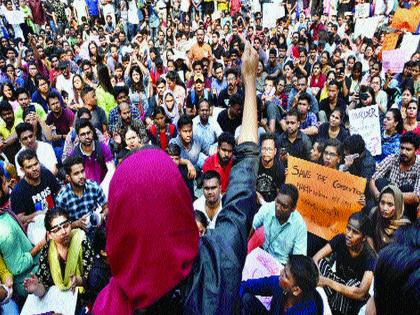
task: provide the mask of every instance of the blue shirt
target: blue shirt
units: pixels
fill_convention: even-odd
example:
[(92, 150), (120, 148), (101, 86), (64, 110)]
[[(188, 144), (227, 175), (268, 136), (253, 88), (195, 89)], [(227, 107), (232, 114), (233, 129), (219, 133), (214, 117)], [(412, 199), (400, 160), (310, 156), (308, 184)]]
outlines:
[(101, 187), (95, 182), (90, 180), (86, 180), (83, 195), (80, 197), (75, 194), (70, 184), (66, 184), (66, 185), (60, 192), (56, 198), (56, 206), (63, 209), (70, 215), (71, 219), (76, 220), (80, 219), (86, 214), (90, 214), (95, 211), (98, 205), (102, 207), (107, 203), (105, 195)]
[(199, 138), (203, 144), (207, 147), (209, 147), (215, 143), (220, 135), (223, 131), (217, 121), (213, 117), (209, 117), (208, 123), (204, 125), (201, 121), (199, 116), (196, 116), (193, 120), (193, 132), (194, 138)]
[[(49, 111), (49, 108), (47, 100), (43, 98), (39, 90), (36, 90), (33, 94), (31, 100), (31, 102), (40, 104), (43, 108), (46, 113), (50, 112)], [(61, 93), (60, 93), (54, 88), (50, 87), (48, 93), (53, 93), (57, 95), (59, 99), (61, 106), (61, 107), (65, 108), (66, 107), (63, 99)]]
[(227, 82), (225, 78), (220, 82), (215, 78), (214, 77), (211, 83), (211, 89), (216, 91), (216, 95), (218, 96), (223, 89), (227, 88)]
[(90, 15), (94, 17), (100, 16), (99, 15), (98, 4), (98, 0), (85, 0), (88, 8), (89, 14)]
[(387, 136), (383, 130), (381, 137), (382, 144), (381, 145), (382, 151), (381, 155), (374, 156), (377, 163), (379, 163), (387, 157), (388, 155), (397, 154), (400, 152), (400, 134), (397, 133), (391, 136)]
[(265, 242), (264, 243), (264, 249), (278, 260), (281, 264), (285, 265), (287, 262), (290, 254), (296, 254), (307, 255), (307, 227), (301, 215), (297, 210), (293, 211), (287, 221), (282, 226), (275, 215), (275, 200), (262, 206), (254, 217), (253, 224), (253, 228), (256, 229), (262, 226), (264, 227)]
[(180, 158), (189, 160), (193, 164), (195, 168), (201, 169), (205, 161), (208, 157), (209, 153), (209, 148), (207, 144), (203, 143), (200, 138), (193, 138), (187, 150), (183, 145), (179, 134), (177, 137), (170, 140), (170, 143), (174, 143), (178, 145), (181, 149), (181, 153)]
[(300, 129), (305, 129), (309, 127), (316, 126), (317, 124), (317, 116), (313, 113), (308, 111), (307, 116), (304, 122), (301, 122), (300, 127)]

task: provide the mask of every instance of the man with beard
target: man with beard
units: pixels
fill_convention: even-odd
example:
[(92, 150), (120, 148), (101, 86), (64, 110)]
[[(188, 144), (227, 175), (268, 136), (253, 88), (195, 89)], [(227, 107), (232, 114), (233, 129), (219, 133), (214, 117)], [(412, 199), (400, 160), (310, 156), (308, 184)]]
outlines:
[(243, 95), (242, 91), (238, 85), (238, 74), (237, 70), (233, 68), (230, 68), (226, 70), (227, 87), (220, 92), (217, 102), (217, 106), (222, 108), (226, 108), (230, 105), (229, 104), (230, 97), (236, 94), (240, 94), (241, 97)]
[(9, 199), (10, 195), (10, 183), (5, 174), (3, 168), (0, 168), (0, 229), (3, 233), (0, 233), (0, 252), (5, 263), (13, 278), (5, 281), (4, 284), (13, 290), (14, 295), (24, 298), (27, 294), (23, 286), (24, 279), (28, 277), (37, 264), (33, 257), (35, 257), (45, 243), (45, 239), (34, 247), (31, 243), (26, 234), (21, 223), (13, 212), (11, 211)]
[(310, 156), (312, 145), (310, 138), (301, 131), (299, 130), (300, 124), (298, 113), (297, 111), (288, 112), (285, 119), (286, 131), (281, 134), (277, 141), (276, 146), (279, 150), (279, 156), (282, 162), (286, 164), (288, 155), (308, 160)]
[(61, 93), (63, 91), (67, 92), (69, 100), (74, 98), (73, 79), (74, 75), (70, 71), (70, 63), (67, 61), (60, 61), (59, 64), (59, 69), (61, 70), (61, 74), (57, 77), (55, 88)]
[(191, 70), (192, 68), (192, 63), (195, 61), (200, 61), (204, 58), (208, 58), (210, 63), (209, 68), (212, 69), (213, 58), (212, 57), (212, 49), (210, 45), (204, 42), (205, 34), (204, 30), (200, 28), (196, 31), (196, 35), (197, 41), (190, 49), (188, 53), (188, 59), (190, 67)]
[(14, 213), (17, 214), (24, 225), (28, 224), (36, 216), (54, 207), (54, 199), (60, 188), (59, 184), (54, 175), (48, 170), (42, 167), (36, 153), (33, 149), (25, 149), (18, 154), (17, 161), (24, 175), (23, 179), (16, 185), (11, 194), (11, 207)]
[(115, 142), (119, 147), (123, 145), (122, 137), (126, 132), (129, 127), (134, 130), (138, 133), (142, 146), (148, 142), (148, 138), (145, 126), (141, 120), (136, 118), (132, 117), (132, 108), (127, 102), (123, 102), (117, 105), (118, 113), (119, 114), (118, 119), (115, 125), (111, 127), (111, 132), (113, 133), (113, 137)]
[(285, 180), (285, 171), (284, 167), (277, 157), (276, 159), (277, 152), (275, 143), (276, 137), (273, 133), (267, 133), (261, 136), (261, 157), (258, 171), (256, 188), (259, 205), (262, 205), (267, 202), (272, 202), (276, 198), (277, 192)]
[(95, 76), (93, 71), (92, 66), (89, 60), (83, 60), (81, 65), (82, 73), (82, 78), (83, 78), (85, 83), (90, 86), (94, 88), (97, 86), (98, 82), (98, 81)]
[(24, 175), (23, 169), (18, 167), (19, 165), (22, 167), (18, 162), (18, 157), (19, 153), (26, 149), (31, 149), (35, 151), (41, 165), (48, 169), (52, 173), (55, 175), (58, 173), (57, 163), (58, 163), (55, 153), (52, 146), (49, 143), (40, 141), (37, 140), (35, 135), (33, 126), (28, 123), (21, 123), (16, 126), (16, 133), (22, 147), (18, 153), (15, 158), (15, 164), (17, 168), (17, 173), (21, 179)]
[(205, 142), (210, 146), (214, 144), (217, 140), (217, 139), (223, 132), (216, 119), (209, 116), (211, 111), (210, 107), (211, 107), (207, 99), (203, 98), (198, 102), (197, 107), (198, 116), (193, 119), (193, 124), (194, 136), (200, 138), (204, 142)]
[(82, 157), (87, 179), (95, 181), (100, 184), (106, 177), (110, 179), (115, 170), (115, 165), (113, 159), (112, 153), (107, 145), (97, 140), (95, 129), (88, 119), (80, 119), (76, 125), (76, 131), (80, 142), (69, 156)]
[(218, 138), (218, 142), (217, 153), (209, 157), (205, 162), (203, 166), (203, 171), (206, 172), (213, 170), (217, 171), (219, 173), (221, 182), (221, 189), (222, 193), (226, 192), (229, 182), (229, 177), (232, 166), (232, 160), (233, 152), (235, 145), (235, 140), (233, 136), (229, 133), (223, 132)]
[(218, 172), (214, 170), (211, 170), (204, 173), (202, 177), (203, 183), (203, 195), (195, 201), (193, 205), (194, 209), (204, 213), (208, 222), (207, 229), (214, 229), (216, 224), (217, 217), (219, 213), (222, 209), (221, 186), (220, 184), (221, 182), (220, 176)]
[(93, 233), (95, 229), (89, 229), (89, 226), (95, 227), (100, 225), (100, 222), (95, 221), (95, 214), (93, 214), (99, 206), (101, 209), (101, 223), (105, 219), (108, 207), (105, 195), (101, 187), (96, 182), (86, 179), (85, 170), (83, 164), (83, 159), (80, 157), (69, 157), (63, 162), (66, 175), (66, 181), (68, 182), (58, 195), (56, 199), (56, 203), (57, 207), (64, 209), (70, 216), (72, 220), (72, 228), (79, 228)]
[(420, 158), (416, 156), (416, 152), (420, 144), (420, 139), (414, 132), (408, 132), (400, 137), (400, 153), (391, 155), (385, 158), (377, 167), (376, 171), (373, 175), (369, 185), (372, 194), (377, 201), (379, 199), (381, 189), (390, 184), (396, 185), (403, 193), (405, 208), (405, 213), (408, 218), (414, 222), (416, 218), (416, 212), (420, 199)]
[(211, 84), (211, 91), (214, 98), (217, 99), (220, 93), (223, 89), (227, 88), (227, 82), (224, 75), (223, 65), (219, 63), (216, 63), (214, 67), (215, 76), (213, 78)]
[(228, 132), (234, 135), (237, 127), (241, 125), (242, 116), (243, 108), (243, 100), (240, 95), (236, 94), (230, 97), (229, 102), (229, 107), (221, 112), (218, 116), (217, 120), (220, 126), (224, 132)]

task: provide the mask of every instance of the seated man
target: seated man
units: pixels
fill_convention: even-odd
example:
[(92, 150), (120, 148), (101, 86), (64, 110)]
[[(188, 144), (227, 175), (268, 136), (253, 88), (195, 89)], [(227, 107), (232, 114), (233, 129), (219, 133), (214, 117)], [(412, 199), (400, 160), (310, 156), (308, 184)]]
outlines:
[(221, 189), (222, 193), (226, 192), (229, 182), (229, 176), (232, 166), (233, 150), (235, 146), (235, 140), (233, 136), (229, 133), (223, 132), (218, 138), (217, 153), (209, 157), (205, 162), (203, 166), (203, 171), (206, 172), (211, 170), (215, 170), (219, 173), (221, 181)]
[(185, 116), (181, 116), (177, 123), (178, 135), (176, 138), (171, 139), (170, 143), (175, 143), (180, 147), (181, 151), (181, 160), (182, 158), (181, 164), (185, 164), (185, 160), (188, 160), (195, 168), (197, 170), (201, 169), (204, 163), (208, 156), (209, 152), (209, 145), (205, 143), (199, 138), (193, 137), (193, 123), (190, 117), (183, 115)]
[(405, 208), (405, 214), (413, 223), (416, 219), (416, 212), (420, 199), (420, 158), (416, 156), (416, 152), (420, 144), (420, 139), (414, 132), (408, 132), (400, 137), (400, 153), (388, 156), (377, 166), (377, 170), (373, 175), (369, 184), (372, 195), (378, 201), (381, 189), (390, 184), (396, 185), (403, 193)]
[(275, 201), (267, 203), (262, 206), (254, 217), (252, 226), (254, 231), (263, 225), (264, 229), (265, 240), (263, 248), (282, 264), (287, 265), (289, 254), (300, 255), (306, 255), (307, 251), (307, 227), (302, 217), (299, 212), (295, 211), (298, 199), (298, 190), (293, 184), (283, 184), (280, 188)]
[(276, 136), (270, 132), (262, 135), (260, 139), (261, 145), (261, 155), (258, 172), (257, 181), (257, 193), (259, 204), (261, 205), (265, 203), (274, 201), (277, 195), (277, 191), (285, 181), (285, 170), (283, 165), (276, 156), (277, 152), (275, 144)]
[(31, 149), (35, 151), (38, 159), (41, 164), (46, 168), (55, 176), (58, 172), (57, 163), (57, 159), (54, 151), (51, 145), (48, 143), (36, 140), (34, 129), (32, 125), (28, 123), (21, 123), (16, 126), (16, 133), (19, 140), (22, 146), (20, 150), (16, 155), (15, 160), (15, 164), (17, 167), (17, 172), (20, 178), (24, 177), (24, 173), (21, 166), (19, 169), (18, 156), (23, 150), (27, 149)]
[(203, 194), (200, 198), (195, 201), (193, 205), (194, 209), (200, 211), (204, 213), (208, 222), (207, 229), (214, 229), (216, 224), (217, 217), (222, 208), (220, 176), (217, 171), (211, 170), (204, 173), (202, 177), (203, 183)]
[(80, 142), (74, 149), (70, 156), (82, 157), (87, 179), (94, 180), (99, 184), (106, 179), (104, 178), (110, 179), (115, 171), (115, 166), (112, 154), (109, 148), (106, 144), (99, 142), (94, 128), (88, 119), (80, 119), (76, 125), (76, 131)]
[[(323, 314), (323, 305), (321, 297), (316, 289), (319, 278), (319, 273), (316, 265), (309, 257), (302, 255), (291, 255), (287, 264), (282, 271), (281, 275), (257, 279), (252, 279), (242, 282), (240, 292), (242, 303), (241, 315), (256, 315), (271, 314), (275, 315), (286, 314), (299, 314), (312, 315)], [(260, 301), (254, 295), (273, 296), (269, 312)]]
[[(335, 314), (352, 315), (357, 314), (361, 306), (367, 301), (368, 293), (373, 277), (373, 269), (375, 265), (375, 255), (372, 249), (366, 241), (366, 235), (369, 224), (368, 218), (360, 211), (351, 215), (348, 222), (345, 234), (338, 234), (313, 257), (314, 261), (319, 267), (321, 275), (319, 285), (323, 287), (327, 295), (331, 309)], [(335, 259), (335, 273), (332, 269), (334, 261), (323, 259), (329, 256)]]
[[(95, 228), (103, 222), (107, 212), (107, 201), (104, 193), (101, 187), (96, 182), (86, 179), (85, 171), (82, 157), (69, 157), (64, 162), (64, 167), (66, 174), (66, 181), (69, 183), (61, 190), (56, 199), (56, 206), (66, 211), (72, 220), (72, 228), (80, 228), (86, 231), (89, 236), (93, 236)], [(92, 220), (90, 217), (95, 211), (100, 206), (102, 215), (101, 222), (94, 222), (97, 224), (92, 224)]]

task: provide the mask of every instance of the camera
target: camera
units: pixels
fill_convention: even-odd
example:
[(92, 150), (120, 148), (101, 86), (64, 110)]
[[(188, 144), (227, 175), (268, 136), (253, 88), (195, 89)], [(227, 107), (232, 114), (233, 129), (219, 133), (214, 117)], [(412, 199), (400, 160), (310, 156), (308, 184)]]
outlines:
[(361, 93), (360, 95), (360, 99), (364, 101), (365, 101), (371, 96), (367, 93)]

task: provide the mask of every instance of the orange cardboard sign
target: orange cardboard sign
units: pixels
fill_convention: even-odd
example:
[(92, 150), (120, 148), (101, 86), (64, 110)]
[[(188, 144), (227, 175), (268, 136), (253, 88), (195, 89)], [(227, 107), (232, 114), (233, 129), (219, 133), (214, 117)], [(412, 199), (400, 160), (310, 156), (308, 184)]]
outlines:
[(420, 10), (418, 6), (413, 6), (412, 8), (408, 9), (399, 8), (396, 10), (394, 15), (392, 19), (391, 27), (395, 29), (405, 30), (412, 33), (416, 32), (420, 19)]
[(303, 217), (305, 221), (309, 232), (313, 233), (325, 239), (329, 240), (336, 235), (344, 232), (349, 216), (353, 213), (360, 210), (362, 206), (358, 201), (360, 195), (363, 194), (366, 186), (366, 179), (354, 176), (348, 173), (329, 168), (310, 162), (290, 156), (288, 159), (288, 173), (286, 179), (286, 183), (294, 184), (299, 189), (299, 196), (297, 209)]

